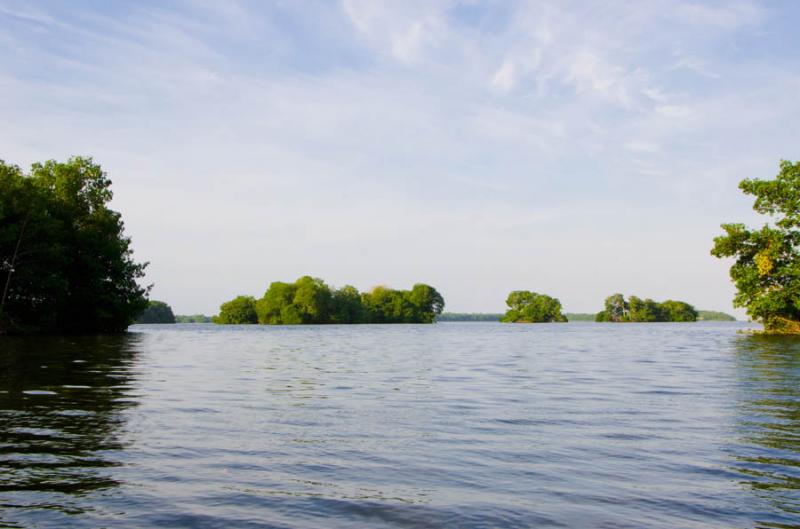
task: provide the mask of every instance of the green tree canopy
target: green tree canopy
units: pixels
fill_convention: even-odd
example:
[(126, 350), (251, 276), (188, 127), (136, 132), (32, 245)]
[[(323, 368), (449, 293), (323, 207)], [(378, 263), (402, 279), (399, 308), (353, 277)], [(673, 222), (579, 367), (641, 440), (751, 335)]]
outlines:
[(330, 323), (332, 293), (329, 287), (321, 279), (308, 276), (303, 276), (295, 282), (295, 292), (293, 303), (297, 310), (300, 317), (300, 323), (309, 324), (313, 324)]
[(697, 320), (699, 313), (692, 305), (681, 301), (668, 300), (661, 303), (660, 306), (665, 321), (680, 322), (692, 322)]
[(567, 322), (566, 318), (562, 313), (562, 308), (559, 300), (550, 296), (529, 291), (513, 291), (508, 296), (506, 302), (509, 309), (500, 321), (514, 323), (532, 323), (555, 322)]
[(692, 305), (681, 301), (668, 300), (660, 303), (648, 298), (643, 299), (631, 295), (627, 301), (623, 294), (617, 293), (606, 298), (603, 310), (596, 315), (595, 321), (600, 322), (682, 322), (697, 321), (697, 312)]
[(230, 301), (223, 303), (220, 307), (220, 311), (219, 315), (213, 317), (213, 322), (219, 324), (253, 324), (258, 323), (258, 319), (256, 311), (256, 300), (251, 296), (240, 295)]
[(272, 282), (262, 298), (258, 300), (256, 307), (258, 322), (262, 324), (278, 324), (282, 323), (282, 310), (293, 303), (296, 290), (295, 285), (289, 283), (279, 282)]
[(323, 280), (304, 275), (293, 283), (273, 282), (261, 298), (255, 302), (257, 321), (262, 324), (322, 324), (337, 323), (342, 324), (365, 323), (432, 323), (444, 308), (444, 299), (432, 286), (417, 283), (411, 290), (396, 290), (385, 287), (377, 287), (365, 294), (348, 285), (338, 289), (331, 288)]
[(438, 315), (442, 313), (445, 303), (443, 298), (439, 292), (431, 286), (424, 284), (415, 284), (410, 292), (404, 295), (411, 307), (411, 319), (415, 322), (428, 323), (432, 323)]
[(364, 308), (361, 301), (361, 295), (355, 287), (348, 285), (336, 290), (332, 294), (332, 304), (331, 319), (332, 323), (347, 324), (361, 323), (366, 320), (366, 316)]
[(739, 187), (744, 193), (755, 197), (753, 209), (761, 214), (769, 215), (774, 221), (774, 225), (766, 223), (759, 229), (751, 229), (740, 223), (722, 224), (724, 234), (715, 238), (711, 254), (720, 258), (731, 257), (735, 259), (729, 273), (737, 288), (733, 306), (744, 307), (751, 318), (762, 322), (768, 332), (800, 332), (800, 255), (798, 251), (800, 240), (800, 162), (794, 163), (785, 160), (780, 162), (780, 171), (773, 180), (747, 179), (740, 182)]
[(75, 157), (65, 162), (50, 161), (33, 164), (27, 175), (16, 166), (0, 161), (0, 304), (0, 331), (87, 332), (116, 332), (125, 330), (147, 306), (146, 294), (148, 289), (139, 285), (146, 265), (135, 262), (120, 214), (106, 207), (112, 197), (111, 182), (101, 168), (89, 158)]
[(628, 303), (628, 317), (630, 321), (645, 322), (667, 321), (660, 305), (653, 300), (648, 298), (643, 300), (635, 296), (630, 296)]
[(160, 301), (150, 300), (146, 309), (139, 317), (136, 322), (142, 324), (172, 324), (176, 323), (176, 318), (171, 308), (167, 303)]

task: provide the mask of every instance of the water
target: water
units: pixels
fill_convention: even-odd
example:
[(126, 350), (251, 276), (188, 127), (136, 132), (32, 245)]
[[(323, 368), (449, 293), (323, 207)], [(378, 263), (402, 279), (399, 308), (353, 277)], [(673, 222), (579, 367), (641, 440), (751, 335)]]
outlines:
[(123, 337), (0, 339), (0, 527), (91, 528), (191, 527), (196, 528), (337, 527), (800, 528), (800, 340), (737, 335), (738, 324), (586, 324), (520, 325), (449, 323), (426, 326), (220, 327), (209, 325), (139, 326)]

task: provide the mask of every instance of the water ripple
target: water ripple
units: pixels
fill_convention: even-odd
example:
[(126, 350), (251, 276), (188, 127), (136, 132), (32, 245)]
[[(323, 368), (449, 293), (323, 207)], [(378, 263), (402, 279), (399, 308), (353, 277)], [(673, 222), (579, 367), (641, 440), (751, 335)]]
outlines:
[(800, 528), (800, 341), (738, 335), (736, 324), (510, 325), (474, 323), (425, 326), (223, 327), (208, 325), (140, 326), (122, 337), (6, 339), (0, 342), (0, 527), (197, 527), (210, 528), (415, 527)]

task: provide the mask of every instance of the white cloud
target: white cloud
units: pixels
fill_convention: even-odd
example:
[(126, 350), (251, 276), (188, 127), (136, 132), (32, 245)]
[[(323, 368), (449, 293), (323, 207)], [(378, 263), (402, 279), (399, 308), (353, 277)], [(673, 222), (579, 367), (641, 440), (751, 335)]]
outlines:
[[(402, 286), (421, 279), (442, 288), (453, 310), (498, 310), (508, 288), (537, 288), (560, 297), (570, 310), (594, 310), (610, 290), (625, 290), (653, 297), (684, 297), (705, 308), (729, 308), (730, 285), (706, 249), (719, 223), (745, 212), (735, 182), (746, 176), (770, 176), (779, 157), (792, 157), (800, 110), (798, 77), (785, 64), (739, 61), (718, 50), (732, 39), (744, 41), (771, 16), (754, 2), (720, 1), (713, 8), (684, 1), (619, 5), (591, 1), (577, 6), (532, 1), (496, 4), (477, 20), (466, 22), (454, 14), (458, 2), (388, 2), (345, 0), (340, 8), (190, 3), (191, 9), (130, 7), (127, 12), (34, 9), (0, 2), (4, 38), (18, 52), (0, 55), (0, 142), (5, 160), (21, 163), (79, 153), (93, 154), (111, 172), (116, 196), (140, 257), (149, 260), (157, 295), (173, 302), (179, 312), (212, 311), (225, 296), (249, 290), (256, 294), (268, 280), (310, 273), (365, 288), (381, 281)], [(52, 33), (53, 41), (29, 38), (33, 27)], [(655, 276), (672, 278), (669, 286), (643, 276)]]
[(514, 88), (516, 81), (516, 70), (514, 62), (510, 60), (506, 60), (502, 65), (495, 73), (492, 80), (492, 86), (503, 91), (508, 91)]

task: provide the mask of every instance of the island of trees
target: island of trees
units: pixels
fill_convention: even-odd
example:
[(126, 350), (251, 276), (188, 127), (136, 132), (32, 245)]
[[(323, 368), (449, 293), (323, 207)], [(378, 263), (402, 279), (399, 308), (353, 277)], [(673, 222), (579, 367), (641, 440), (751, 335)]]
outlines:
[(744, 193), (754, 197), (753, 209), (758, 213), (770, 216), (774, 223), (767, 223), (759, 229), (751, 229), (740, 223), (722, 224), (725, 234), (715, 238), (711, 254), (720, 258), (733, 257), (735, 261), (729, 272), (737, 290), (733, 306), (744, 307), (752, 319), (763, 323), (765, 332), (779, 334), (800, 334), (800, 162), (793, 163), (785, 160), (780, 162), (779, 174), (772, 180), (746, 179), (740, 182), (739, 187)]
[(643, 299), (633, 296), (626, 300), (622, 293), (609, 296), (605, 301), (605, 309), (596, 315), (595, 321), (600, 322), (692, 322), (697, 320), (698, 313), (691, 304), (681, 301), (668, 300), (663, 302), (657, 302), (651, 299)]
[[(500, 322), (504, 315), (500, 313), (452, 313), (444, 312), (436, 318), (436, 321), (445, 322)], [(735, 317), (729, 314), (718, 311), (697, 310), (697, 321), (736, 321)], [(563, 313), (568, 322), (595, 322), (597, 317), (597, 313)]]
[(520, 290), (511, 292), (508, 296), (506, 302), (509, 309), (502, 318), (501, 321), (507, 323), (535, 323), (558, 322), (566, 322), (567, 318), (563, 315), (560, 301), (547, 295), (529, 291)]
[(0, 161), (0, 333), (25, 332), (123, 332), (147, 306), (147, 288), (139, 285), (138, 280), (143, 277), (146, 264), (133, 261), (130, 238), (126, 237), (120, 214), (106, 207), (112, 197), (111, 182), (101, 168), (89, 158), (75, 157), (63, 163), (52, 161), (34, 164), (26, 174), (17, 166)]
[(350, 285), (335, 290), (318, 278), (303, 276), (293, 283), (273, 282), (260, 299), (243, 295), (222, 304), (218, 315), (212, 318), (215, 324), (267, 324), (272, 325), (325, 324), (390, 323), (433, 323), (444, 307), (444, 300), (436, 289), (426, 284), (415, 284), (411, 290), (396, 290), (381, 286), (362, 293)]

